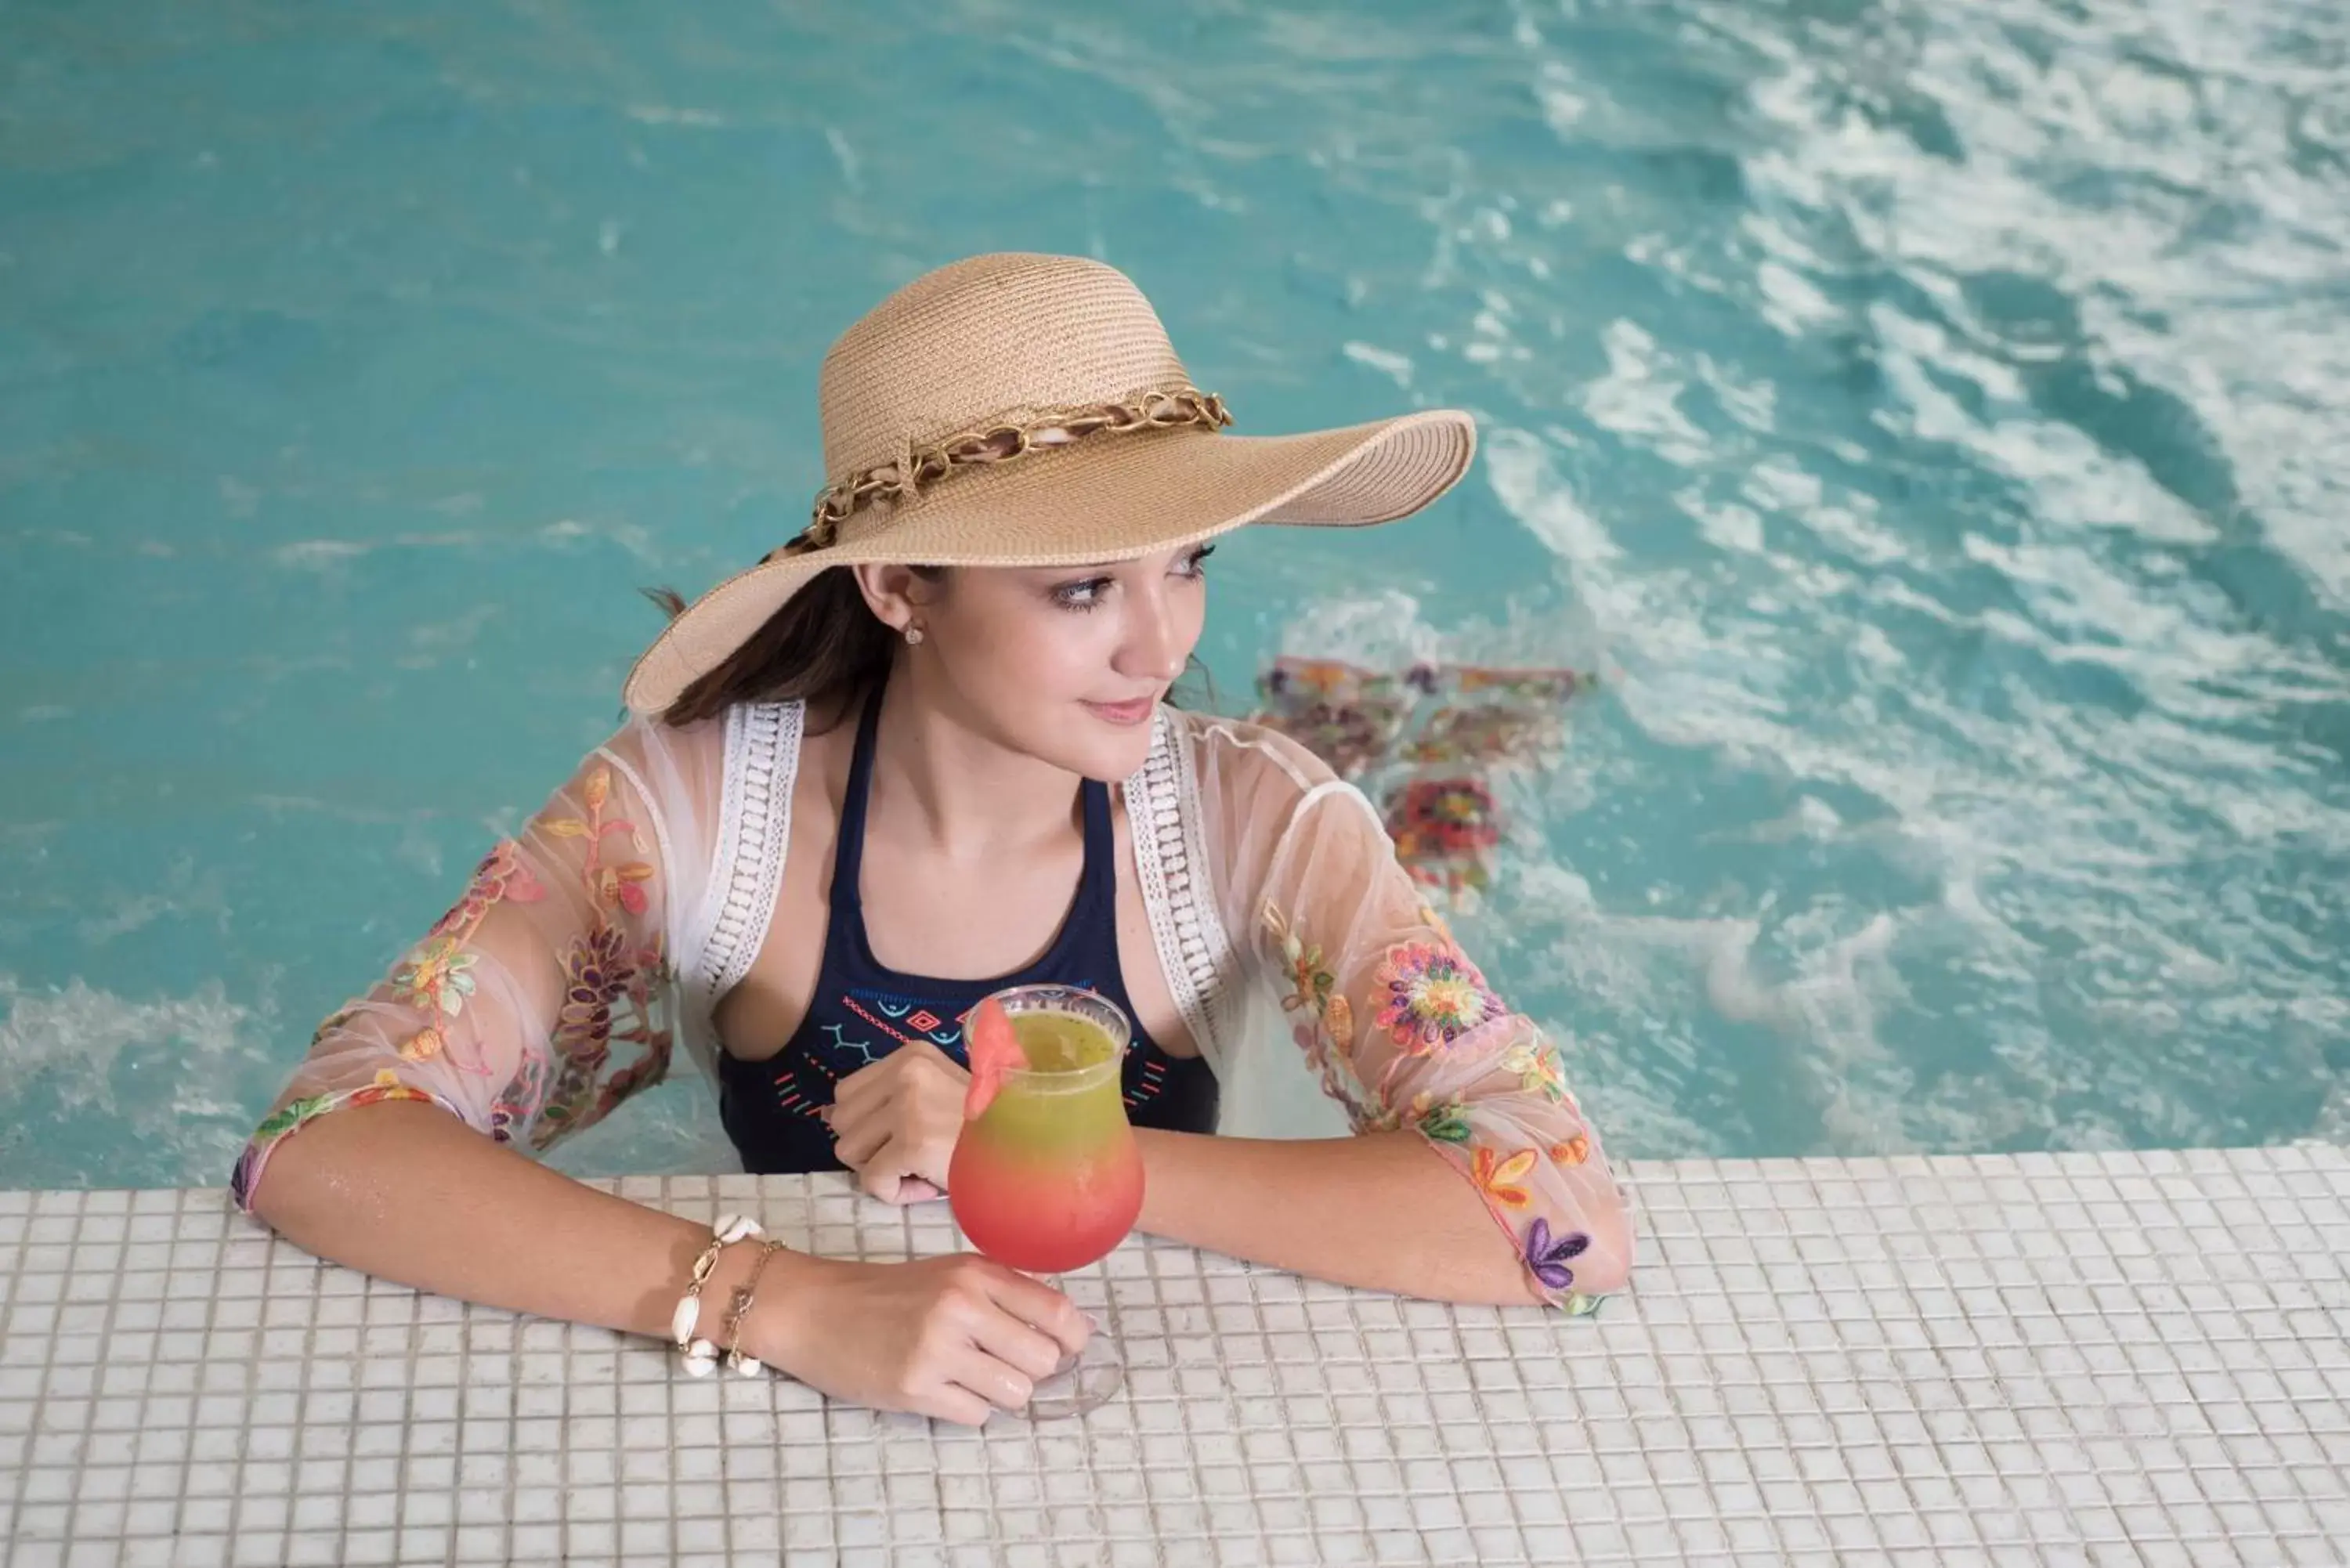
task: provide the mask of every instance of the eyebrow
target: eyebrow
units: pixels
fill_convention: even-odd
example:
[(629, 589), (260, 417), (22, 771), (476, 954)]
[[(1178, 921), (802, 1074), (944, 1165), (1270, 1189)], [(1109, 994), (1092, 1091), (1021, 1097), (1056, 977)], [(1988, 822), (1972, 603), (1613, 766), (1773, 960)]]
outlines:
[[(1109, 573), (1120, 566), (1131, 565), (1142, 557), (1127, 557), (1119, 560), (1040, 566), (1025, 568), (1032, 571), (1052, 573)], [(1213, 546), (1214, 540), (1202, 540), (1183, 547), (1180, 553), (1193, 553)]]
[[(1068, 565), (1064, 566), (1037, 568), (1043, 570), (1093, 571), (1105, 571), (1122, 566), (1132, 565), (1147, 556), (1130, 556), (1115, 560)], [(1197, 541), (1179, 548), (1178, 554), (1190, 553), (1212, 546), (1215, 541), (1211, 539)]]

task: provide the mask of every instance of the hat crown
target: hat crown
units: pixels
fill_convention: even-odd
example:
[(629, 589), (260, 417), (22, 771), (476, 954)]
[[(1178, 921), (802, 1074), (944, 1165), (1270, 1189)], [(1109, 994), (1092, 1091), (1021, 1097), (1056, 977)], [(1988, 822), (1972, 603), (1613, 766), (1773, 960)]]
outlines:
[(941, 267), (899, 288), (844, 332), (828, 351), (819, 375), (819, 398), (827, 483), (839, 483), (861, 470), (895, 461), (901, 451), (1035, 413), (1124, 400), (1142, 391), (1180, 389), (1189, 379), (1155, 311), (1133, 282), (1117, 269), (1088, 258), (1001, 253), (975, 257)]

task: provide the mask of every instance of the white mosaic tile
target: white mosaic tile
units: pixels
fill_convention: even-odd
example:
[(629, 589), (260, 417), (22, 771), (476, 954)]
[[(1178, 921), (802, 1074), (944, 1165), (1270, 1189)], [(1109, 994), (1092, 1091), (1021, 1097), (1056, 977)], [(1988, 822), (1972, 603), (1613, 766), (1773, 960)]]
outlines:
[[(219, 1192), (0, 1193), (0, 1519), (6, 1563), (717, 1563), (787, 1559), (902, 1564), (1655, 1563), (2340, 1563), (2350, 1560), (2350, 1153), (2294, 1149), (1936, 1160), (1643, 1163), (1629, 1169), (1645, 1237), (1635, 1292), (1592, 1322), (1365, 1296), (1157, 1243), (1133, 1242), (1071, 1288), (1122, 1333), (1131, 1372), (1124, 1397), (1080, 1424), (964, 1432), (838, 1408), (790, 1384), (685, 1380), (652, 1344), (430, 1299), (320, 1264), (231, 1214)], [(837, 1254), (901, 1259), (955, 1244), (946, 1214), (865, 1206), (834, 1180), (630, 1178), (618, 1190), (697, 1217), (755, 1202), (778, 1236)]]

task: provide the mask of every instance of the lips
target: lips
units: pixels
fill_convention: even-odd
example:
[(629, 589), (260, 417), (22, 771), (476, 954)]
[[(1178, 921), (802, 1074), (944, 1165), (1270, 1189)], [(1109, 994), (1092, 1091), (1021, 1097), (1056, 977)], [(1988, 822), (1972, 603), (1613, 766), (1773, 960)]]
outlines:
[(1112, 704), (1087, 701), (1084, 705), (1097, 716), (1110, 723), (1129, 727), (1145, 722), (1151, 716), (1157, 705), (1157, 698), (1144, 698), (1123, 703)]

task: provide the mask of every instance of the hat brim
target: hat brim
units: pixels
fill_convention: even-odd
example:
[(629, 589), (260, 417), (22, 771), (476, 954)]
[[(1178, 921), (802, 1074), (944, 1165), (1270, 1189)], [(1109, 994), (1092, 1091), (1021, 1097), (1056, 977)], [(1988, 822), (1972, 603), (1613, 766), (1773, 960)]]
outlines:
[(952, 473), (913, 499), (878, 504), (829, 548), (775, 559), (730, 577), (691, 605), (639, 660), (623, 689), (628, 708), (641, 714), (665, 711), (692, 683), (731, 657), (807, 582), (833, 566), (875, 564), (1018, 567), (1087, 565), (1149, 556), (1260, 522), (1315, 526), (1362, 526), (1406, 517), (1439, 498), (1465, 473), (1474, 452), (1474, 421), (1461, 411), (1435, 409), (1340, 429), (1274, 437), (1244, 437), (1191, 429), (1095, 436), (1070, 446)]

